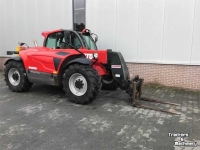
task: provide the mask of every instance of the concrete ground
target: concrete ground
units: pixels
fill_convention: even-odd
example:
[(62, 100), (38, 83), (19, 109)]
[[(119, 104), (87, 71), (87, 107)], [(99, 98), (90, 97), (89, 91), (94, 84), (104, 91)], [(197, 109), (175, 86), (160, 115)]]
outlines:
[(0, 74), (0, 150), (18, 149), (19, 150), (60, 150), (64, 149), (71, 150), (123, 150), (121, 149), (140, 150), (152, 149), (154, 150), (191, 149), (198, 150), (200, 146), (195, 147), (186, 147), (174, 146), (174, 141), (181, 141), (181, 137), (169, 137), (169, 133), (173, 134), (177, 133), (189, 135), (183, 139), (186, 142), (196, 142), (200, 145), (200, 93), (181, 90), (175, 90), (166, 88), (144, 87), (144, 95), (153, 98), (179, 103), (181, 106), (173, 106), (158, 104), (154, 104), (146, 102), (139, 102), (150, 106), (165, 109), (177, 109), (182, 115), (174, 115), (142, 109), (134, 108), (130, 106), (130, 97), (124, 92), (119, 90), (112, 92), (106, 91), (102, 91), (96, 100), (91, 104), (82, 106), (74, 104), (66, 100), (65, 94), (57, 87), (42, 85), (34, 85), (29, 92), (21, 93), (13, 93), (8, 89), (3, 80), (2, 71)]

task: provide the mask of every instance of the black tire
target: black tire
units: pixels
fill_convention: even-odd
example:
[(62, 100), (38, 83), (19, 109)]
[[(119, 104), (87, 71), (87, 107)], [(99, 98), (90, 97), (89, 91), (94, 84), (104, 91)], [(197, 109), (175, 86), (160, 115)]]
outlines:
[[(87, 65), (76, 64), (72, 64), (66, 69), (65, 70), (63, 77), (63, 89), (71, 102), (73, 102), (77, 104), (87, 104), (93, 101), (96, 97), (99, 92), (100, 87), (101, 85), (100, 80), (101, 82), (101, 78), (98, 75), (96, 70), (91, 66)], [(81, 90), (84, 89), (83, 91), (85, 90), (86, 91), (81, 93), (83, 94), (84, 95), (79, 95), (81, 92), (76, 95), (75, 96), (75, 92), (73, 92), (72, 88), (73, 88), (78, 91), (77, 89)], [(77, 75), (81, 76), (81, 80), (77, 78), (77, 79), (72, 82), (71, 81), (75, 75)], [(76, 83), (77, 81), (79, 82), (80, 80), (82, 87), (76, 87)], [(87, 81), (87, 84), (84, 84), (84, 82), (86, 83)], [(74, 83), (75, 84), (70, 84), (70, 83)], [(82, 79), (83, 78), (85, 79)]]
[(98, 91), (98, 93), (100, 93), (102, 88), (102, 84), (103, 86), (101, 79), (101, 77), (98, 83), (100, 85)]
[[(100, 93), (102, 88), (102, 77), (99, 77), (98, 84), (99, 86), (98, 93)], [(98, 72), (96, 71), (95, 70), (96, 76), (98, 76)]]
[[(5, 66), (4, 70), (5, 74), (4, 73), (6, 85), (8, 86), (11, 91), (16, 92), (24, 92), (29, 90), (32, 86), (32, 84), (28, 79), (26, 75), (26, 72), (24, 66), (22, 62), (18, 61), (16, 61), (12, 60), (8, 62)], [(18, 78), (18, 79), (15, 80), (14, 78), (14, 75), (12, 75), (12, 78), (10, 75), (12, 70), (14, 70), (16, 71), (12, 74), (17, 74)], [(13, 85), (12, 81), (16, 80), (15, 81), (17, 82), (14, 84)], [(15, 73), (16, 72), (18, 73)], [(9, 77), (10, 76), (10, 79)]]
[(105, 76), (102, 80), (102, 89), (107, 90), (113, 91), (117, 89), (119, 87), (117, 83), (113, 78), (114, 77), (108, 76), (106, 78)]

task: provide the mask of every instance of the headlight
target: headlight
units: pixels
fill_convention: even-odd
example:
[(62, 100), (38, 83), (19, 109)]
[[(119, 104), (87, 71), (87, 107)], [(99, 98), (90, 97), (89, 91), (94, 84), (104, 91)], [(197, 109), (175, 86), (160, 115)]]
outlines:
[(98, 53), (93, 53), (93, 57), (94, 59), (98, 59)]

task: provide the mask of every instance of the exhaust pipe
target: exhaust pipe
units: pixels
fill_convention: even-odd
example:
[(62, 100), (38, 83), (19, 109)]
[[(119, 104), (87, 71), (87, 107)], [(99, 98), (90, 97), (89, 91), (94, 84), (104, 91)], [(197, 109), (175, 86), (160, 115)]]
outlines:
[(35, 47), (39, 47), (38, 46), (36, 39), (34, 39), (33, 42), (35, 46)]

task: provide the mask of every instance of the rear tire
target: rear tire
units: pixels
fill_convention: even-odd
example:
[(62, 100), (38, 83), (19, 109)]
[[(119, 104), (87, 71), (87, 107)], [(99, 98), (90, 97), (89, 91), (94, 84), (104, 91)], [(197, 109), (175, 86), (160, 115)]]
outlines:
[(114, 79), (113, 77), (109, 76), (105, 77), (102, 79), (102, 89), (107, 90), (109, 90), (113, 91), (117, 89), (119, 87), (117, 83)]
[(97, 72), (92, 66), (86, 65), (76, 64), (72, 64), (66, 69), (65, 70), (63, 77), (63, 89), (68, 96), (70, 101), (79, 104), (87, 104), (93, 101), (96, 97), (99, 92), (99, 91), (101, 84), (98, 83), (101, 81), (101, 80), (97, 73)]
[(24, 66), (22, 62), (16, 61), (14, 61), (12, 60), (8, 62), (5, 66), (4, 73), (5, 71), (5, 80), (6, 84), (9, 88), (11, 91), (16, 92), (23, 92), (27, 91), (32, 87), (32, 83), (29, 81), (26, 75), (26, 72)]

